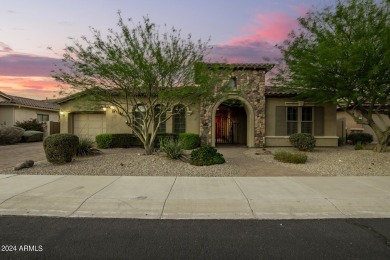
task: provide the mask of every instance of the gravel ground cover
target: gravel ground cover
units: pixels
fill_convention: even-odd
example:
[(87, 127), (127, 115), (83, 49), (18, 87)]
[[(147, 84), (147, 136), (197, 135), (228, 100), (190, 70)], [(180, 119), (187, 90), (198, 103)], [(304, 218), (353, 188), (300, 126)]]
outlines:
[[(278, 150), (297, 151), (293, 148), (268, 148), (265, 150), (257, 148), (249, 149), (239, 149), (233, 163), (227, 157), (227, 163), (221, 165), (205, 166), (194, 166), (179, 160), (171, 160), (161, 154), (147, 156), (143, 155), (143, 150), (134, 148), (130, 149), (113, 149), (103, 150), (103, 154), (90, 157), (77, 157), (71, 163), (63, 165), (52, 165), (45, 160), (36, 162), (32, 168), (24, 169), (16, 172), (11, 168), (0, 170), (0, 174), (32, 174), (79, 175), (99, 175), (122, 176), (194, 176), (219, 177), (240, 176), (240, 167), (245, 167), (249, 164), (255, 164), (261, 169), (262, 164), (269, 163), (287, 168), (286, 173), (289, 168), (310, 173), (311, 176), (390, 176), (390, 152), (379, 154), (374, 153), (369, 150), (353, 150), (353, 146), (347, 146), (340, 148), (316, 148), (314, 152), (308, 152), (308, 161), (304, 164), (298, 165), (279, 162), (273, 159), (272, 153)], [(218, 150), (223, 153), (225, 148)], [(232, 152), (230, 149), (229, 153), (231, 157)]]
[[(352, 145), (338, 148), (317, 148), (312, 152), (307, 152), (308, 159), (305, 164), (298, 164), (282, 163), (273, 159), (273, 155), (264, 155), (264, 151), (261, 149), (250, 149), (245, 152), (246, 155), (257, 160), (277, 164), (286, 167), (311, 173), (314, 175), (325, 176), (390, 176), (390, 151), (383, 153), (375, 153), (370, 150), (354, 150)], [(274, 152), (280, 150), (284, 150), (292, 152), (297, 152), (297, 150), (293, 148), (267, 148), (266, 151)]]

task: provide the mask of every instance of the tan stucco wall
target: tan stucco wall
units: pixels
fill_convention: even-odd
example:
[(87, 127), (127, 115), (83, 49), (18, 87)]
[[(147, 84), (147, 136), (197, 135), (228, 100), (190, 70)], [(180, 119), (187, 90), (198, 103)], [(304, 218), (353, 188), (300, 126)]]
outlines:
[[(276, 136), (275, 131), (276, 121), (275, 116), (276, 106), (290, 106), (285, 103), (288, 102), (297, 103), (290, 98), (266, 97), (266, 124), (266, 146), (291, 146), (287, 136)], [(316, 146), (337, 146), (338, 144), (337, 127), (336, 106), (327, 104), (325, 105), (320, 105), (324, 107), (324, 136), (317, 136), (315, 137), (317, 141)], [(305, 105), (305, 101), (301, 104)], [(312, 105), (308, 104), (306, 101), (306, 105)]]
[[(351, 133), (352, 130), (363, 129), (363, 132), (373, 135), (373, 142), (375, 143), (377, 142), (377, 138), (374, 132), (370, 126), (356, 123), (355, 121), (347, 112), (343, 111), (338, 111), (337, 114), (337, 119), (340, 120), (345, 120), (346, 124), (345, 125), (346, 129), (345, 129), (347, 134)], [(373, 119), (378, 125), (381, 129), (386, 129), (384, 128), (390, 126), (390, 120), (389, 116), (382, 114), (381, 116), (384, 122), (381, 121), (377, 115), (373, 115)], [(359, 115), (359, 112), (356, 112), (357, 115)]]
[(0, 125), (11, 126), (13, 126), (15, 122), (14, 115), (14, 107), (6, 106), (0, 106)]
[(18, 121), (20, 122), (32, 119), (37, 119), (37, 114), (42, 114), (49, 115), (49, 121), (59, 122), (59, 113), (55, 111), (50, 111), (31, 108), (12, 106), (0, 106), (0, 124), (4, 124), (5, 121), (7, 126), (12, 126)]
[(37, 119), (37, 114), (42, 114), (49, 115), (49, 121), (59, 122), (59, 113), (57, 112), (48, 111), (44, 110), (33, 109), (21, 107), (21, 108), (16, 107), (15, 110), (15, 121), (23, 121), (31, 119)]
[[(61, 133), (73, 133), (72, 118), (72, 113), (78, 113), (96, 111), (103, 111), (101, 104), (91, 101), (87, 98), (81, 98), (79, 99), (71, 100), (67, 102), (60, 105), (61, 117)], [(106, 133), (132, 133), (131, 129), (126, 125), (126, 118), (117, 113), (116, 111), (110, 108), (110, 105), (102, 105), (106, 107), (105, 116), (105, 124), (104, 128)], [(199, 113), (199, 104), (195, 104), (193, 105), (187, 106), (186, 113), (186, 132), (199, 134), (199, 122), (200, 118)], [(167, 133), (171, 133), (173, 128), (172, 125), (172, 117), (166, 121), (166, 129)], [(172, 114), (168, 111), (167, 116), (169, 116)], [(130, 111), (134, 108), (130, 107)], [(140, 100), (140, 104), (143, 102)]]

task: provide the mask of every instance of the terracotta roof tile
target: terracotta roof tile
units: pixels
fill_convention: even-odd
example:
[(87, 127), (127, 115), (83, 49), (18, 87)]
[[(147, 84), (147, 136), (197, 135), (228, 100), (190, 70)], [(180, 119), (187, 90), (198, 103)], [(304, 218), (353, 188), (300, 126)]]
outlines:
[(0, 101), (0, 105), (17, 105), (31, 107), (43, 109), (52, 110), (59, 110), (59, 105), (55, 103), (44, 100), (37, 100), (26, 98), (15, 96), (10, 95), (6, 95), (9, 99), (10, 100)]

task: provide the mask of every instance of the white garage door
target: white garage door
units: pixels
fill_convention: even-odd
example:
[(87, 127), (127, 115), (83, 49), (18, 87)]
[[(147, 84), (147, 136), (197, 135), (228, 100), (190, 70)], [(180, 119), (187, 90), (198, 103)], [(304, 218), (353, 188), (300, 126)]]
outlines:
[(73, 119), (73, 133), (81, 138), (91, 138), (94, 142), (96, 135), (103, 133), (105, 133), (106, 127), (105, 114), (100, 113), (98, 114), (94, 114), (90, 113), (92, 114), (74, 114)]

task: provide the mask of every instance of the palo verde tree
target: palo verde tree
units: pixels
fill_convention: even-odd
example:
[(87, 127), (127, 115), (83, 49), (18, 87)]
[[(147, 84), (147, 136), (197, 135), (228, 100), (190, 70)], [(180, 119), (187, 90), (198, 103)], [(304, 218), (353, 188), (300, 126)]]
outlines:
[(275, 85), (294, 90), (298, 93), (298, 98), (308, 98), (313, 101), (321, 103), (333, 103), (350, 114), (357, 123), (370, 125), (378, 139), (378, 144), (374, 150), (378, 152), (384, 152), (390, 140), (390, 126), (385, 122), (390, 113), (390, 26), (389, 1), (361, 0), (338, 0), (336, 5), (313, 11), (308, 12), (306, 16), (298, 19), (300, 25), (299, 29), (291, 32), (288, 39), (282, 44), (278, 46), (283, 55), (282, 64), (272, 80)]
[[(193, 41), (190, 35), (183, 39), (180, 32), (174, 28), (169, 30), (164, 26), (165, 31), (161, 33), (159, 27), (144, 17), (143, 21), (137, 24), (123, 20), (119, 11), (118, 31), (110, 29), (104, 38), (99, 30), (92, 28), (93, 38), (89, 39), (83, 35), (80, 41), (73, 39), (72, 44), (64, 48), (63, 61), (63, 67), (53, 72), (53, 76), (56, 80), (69, 86), (72, 90), (92, 97), (97, 101), (115, 107), (119, 114), (123, 116), (133, 133), (140, 139), (144, 146), (146, 154), (151, 154), (153, 150), (153, 142), (160, 126), (176, 113), (180, 113), (179, 109), (173, 109), (176, 103), (180, 103), (188, 106), (196, 102), (217, 97), (214, 93), (223, 93), (221, 81), (223, 77), (221, 73), (212, 73), (212, 66), (205, 64), (203, 60), (209, 49), (208, 42)], [(215, 91), (218, 85), (221, 91)]]

